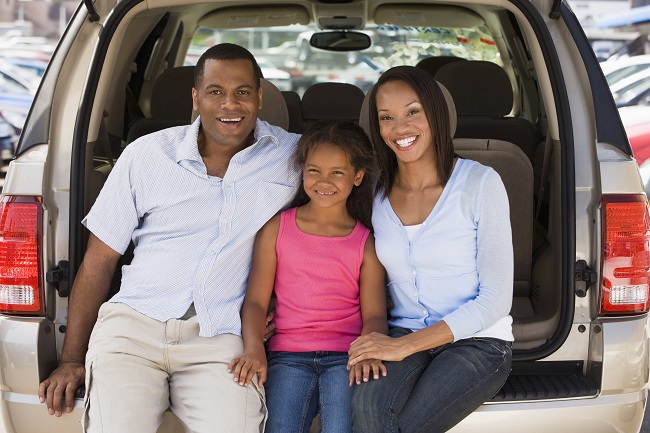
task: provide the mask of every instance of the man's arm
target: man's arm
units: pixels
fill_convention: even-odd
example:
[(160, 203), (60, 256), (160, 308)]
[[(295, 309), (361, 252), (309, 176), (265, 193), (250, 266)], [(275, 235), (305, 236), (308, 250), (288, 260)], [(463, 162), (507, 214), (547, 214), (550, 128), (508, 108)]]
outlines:
[(67, 329), (60, 361), (58, 368), (45, 380), (39, 385), (39, 395), (41, 403), (46, 403), (49, 415), (62, 416), (62, 400), (65, 396), (65, 412), (71, 412), (73, 407), (75, 390), (85, 381), (85, 358), (92, 329), (96, 321), (100, 306), (106, 299), (117, 263), (121, 255), (109, 247), (91, 233), (85, 255), (72, 287), (68, 313)]

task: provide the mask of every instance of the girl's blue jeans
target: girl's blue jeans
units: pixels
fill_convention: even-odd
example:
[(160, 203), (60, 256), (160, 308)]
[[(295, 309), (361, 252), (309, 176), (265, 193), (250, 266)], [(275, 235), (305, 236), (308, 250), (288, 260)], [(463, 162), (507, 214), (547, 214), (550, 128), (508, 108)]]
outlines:
[(268, 411), (268, 418), (265, 433), (307, 433), (319, 408), (323, 433), (344, 433), (351, 432), (351, 424), (350, 411), (353, 388), (349, 387), (347, 366), (348, 356), (346, 352), (334, 352), (319, 351), (315, 352), (270, 352), (268, 356), (268, 372), (265, 388)]
[[(356, 386), (352, 404), (353, 432), (358, 433), (435, 433), (449, 430), (499, 391), (509, 375), (512, 357), (511, 342), (490, 338), (469, 338), (428, 350), (416, 353), (399, 362), (385, 362), (388, 376)], [(389, 333), (394, 338), (409, 334), (410, 330), (394, 327)]]

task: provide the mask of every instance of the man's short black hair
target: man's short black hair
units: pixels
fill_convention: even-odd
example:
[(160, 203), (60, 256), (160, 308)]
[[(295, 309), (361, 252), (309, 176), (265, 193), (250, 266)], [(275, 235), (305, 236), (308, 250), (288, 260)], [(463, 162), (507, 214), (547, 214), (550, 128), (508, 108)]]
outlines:
[(200, 81), (202, 80), (204, 74), (205, 62), (210, 59), (217, 60), (248, 60), (252, 63), (255, 82), (258, 90), (261, 84), (260, 81), (262, 77), (262, 72), (254, 56), (245, 48), (235, 44), (227, 43), (221, 43), (210, 48), (201, 55), (196, 65), (194, 73), (194, 87), (198, 89)]

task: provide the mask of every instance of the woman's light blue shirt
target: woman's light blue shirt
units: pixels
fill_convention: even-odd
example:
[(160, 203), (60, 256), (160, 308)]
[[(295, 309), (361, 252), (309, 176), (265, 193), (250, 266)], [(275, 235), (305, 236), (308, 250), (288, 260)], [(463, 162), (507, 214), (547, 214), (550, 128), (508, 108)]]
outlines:
[(389, 289), (394, 305), (389, 322), (391, 326), (418, 330), (444, 320), (451, 330), (455, 340), (476, 336), (490, 337), (513, 341), (510, 312), (513, 289), (513, 254), (508, 197), (499, 175), (491, 168), (470, 160), (458, 159), (451, 176), (434, 208), (410, 240), (405, 229), (387, 198), (379, 196), (375, 199), (372, 220), (375, 233), (377, 255), (387, 271)]

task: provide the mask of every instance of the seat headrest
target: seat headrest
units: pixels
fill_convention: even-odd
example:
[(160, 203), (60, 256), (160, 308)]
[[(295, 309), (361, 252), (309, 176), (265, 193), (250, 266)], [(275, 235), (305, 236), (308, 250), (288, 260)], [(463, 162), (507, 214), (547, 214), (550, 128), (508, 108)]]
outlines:
[(501, 67), (491, 62), (485, 61), (467, 61), (449, 63), (441, 68), (435, 75), (436, 80), (446, 86), (453, 97), (458, 115), (467, 116), (506, 116), (511, 112), (513, 104), (513, 91), (509, 77)]
[(416, 67), (424, 70), (433, 76), (440, 70), (440, 68), (450, 63), (461, 61), (466, 61), (468, 60), (459, 57), (451, 56), (441, 56), (439, 57), (428, 57), (421, 60), (415, 65)]
[[(444, 96), (449, 112), (450, 134), (451, 138), (453, 138), (455, 134), (457, 126), (457, 115), (454, 100), (452, 96), (445, 86), (438, 82), (438, 84)], [(374, 86), (366, 93), (361, 109), (359, 119), (359, 125), (361, 126), (368, 136), (370, 136), (369, 125), (369, 100)]]
[(289, 130), (289, 115), (286, 102), (280, 90), (272, 83), (266, 79), (262, 78), (261, 81), (261, 85), (263, 94), (262, 99), (262, 107), (258, 112), (258, 118), (264, 120), (273, 125), (281, 127), (285, 130)]
[[(278, 126), (286, 130), (289, 128), (289, 115), (285, 99), (279, 89), (272, 83), (266, 79), (262, 78), (261, 80), (262, 96), (262, 107), (258, 112), (258, 118), (267, 122), (273, 125)], [(191, 120), (193, 123), (198, 115), (197, 111), (192, 110), (191, 115)]]
[(192, 110), (192, 95), (191, 91), (194, 83), (194, 66), (182, 66), (168, 69), (161, 74), (155, 81), (152, 89), (151, 104), (151, 118), (158, 120), (180, 120), (188, 122), (190, 121)]
[(302, 117), (307, 122), (319, 119), (346, 120), (358, 121), (361, 108), (364, 98), (364, 94), (362, 90), (352, 84), (346, 83), (326, 82), (328, 83), (316, 83), (307, 88), (302, 97)]

